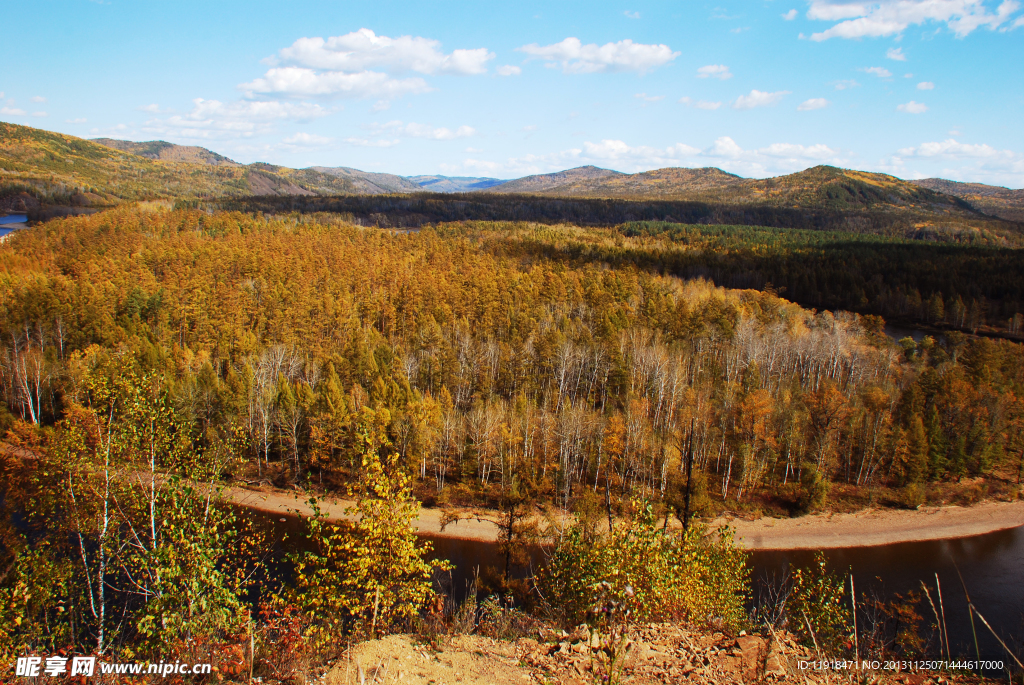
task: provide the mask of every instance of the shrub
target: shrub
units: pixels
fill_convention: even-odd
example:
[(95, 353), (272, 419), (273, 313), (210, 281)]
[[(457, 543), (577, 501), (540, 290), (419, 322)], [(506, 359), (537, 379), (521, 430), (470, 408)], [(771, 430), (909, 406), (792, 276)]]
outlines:
[(697, 622), (711, 622), (736, 627), (744, 618), (744, 601), (749, 592), (749, 570), (745, 564), (745, 552), (735, 546), (731, 531), (726, 529), (711, 534), (704, 526), (692, 526), (684, 534), (668, 533), (657, 526), (650, 505), (640, 505), (630, 523), (616, 527), (606, 535), (588, 534), (578, 525), (570, 529), (539, 576), (538, 587), (549, 608), (570, 623), (577, 624), (596, 603), (599, 586), (609, 600), (628, 604), (635, 619), (641, 621), (664, 617), (684, 617)]
[[(793, 587), (787, 610), (790, 630), (801, 637), (808, 646), (815, 644), (825, 651), (826, 656), (833, 655), (842, 649), (852, 632), (852, 618), (847, 599), (846, 575), (828, 571), (824, 555), (818, 551), (809, 567), (793, 570)], [(813, 632), (808, 630), (808, 622)]]
[(825, 505), (831, 484), (824, 478), (816, 465), (812, 464), (805, 464), (802, 469), (801, 480), (801, 487), (798, 505), (801, 512), (807, 513), (819, 510)]

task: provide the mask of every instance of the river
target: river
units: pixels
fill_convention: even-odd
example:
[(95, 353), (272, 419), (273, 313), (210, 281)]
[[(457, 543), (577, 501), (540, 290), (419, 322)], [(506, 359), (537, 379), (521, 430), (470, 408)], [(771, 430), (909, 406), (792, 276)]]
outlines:
[[(935, 574), (939, 575), (953, 655), (974, 656), (974, 647), (966, 601), (957, 571), (961, 574), (974, 605), (1008, 644), (1020, 649), (1024, 635), (1024, 527), (976, 536), (956, 539), (822, 550), (830, 570), (853, 574), (858, 596), (868, 593), (886, 598), (920, 589), (921, 580), (927, 583), (936, 603)], [(433, 546), (432, 558), (448, 559), (455, 568), (442, 579), (443, 588), (459, 599), (464, 599), (477, 568), (497, 572), (504, 564), (496, 543), (434, 536), (421, 536)], [(815, 552), (808, 550), (776, 551), (753, 551), (748, 559), (756, 596), (762, 595), (767, 584), (777, 583), (791, 568), (810, 565)], [(275, 556), (279, 558), (299, 539), (300, 524), (294, 517), (246, 509), (249, 518), (260, 525), (275, 540)], [(1006, 659), (1002, 649), (979, 620), (975, 622), (982, 659)], [(926, 602), (919, 609), (926, 627), (935, 622)], [(532, 555), (534, 570), (544, 561), (544, 550), (537, 548)], [(515, 573), (521, 577), (531, 572), (530, 568), (518, 568)]]
[(27, 224), (27, 214), (21, 213), (23, 214), (9, 214), (4, 216), (0, 216), (0, 225), (23, 224)]

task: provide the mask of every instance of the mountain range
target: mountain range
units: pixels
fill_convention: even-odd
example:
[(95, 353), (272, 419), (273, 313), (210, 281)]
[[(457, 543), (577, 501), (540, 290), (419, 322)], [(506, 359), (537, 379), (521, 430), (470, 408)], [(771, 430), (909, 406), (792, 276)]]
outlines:
[(136, 142), (102, 138), (91, 140), (0, 122), (0, 210), (22, 205), (80, 207), (109, 205), (122, 201), (259, 196), (335, 196), (431, 193), (478, 193), (640, 201), (685, 201), (727, 205), (823, 210), (878, 210), (906, 212), (939, 220), (975, 221), (995, 218), (1013, 222), (1024, 221), (1024, 191), (938, 179), (905, 181), (889, 175), (823, 166), (769, 179), (747, 179), (716, 168), (668, 168), (631, 174), (590, 166), (508, 180), (482, 177), (408, 176), (362, 171), (354, 168), (317, 166), (297, 169), (263, 163), (241, 164), (203, 147), (177, 145), (161, 141)]

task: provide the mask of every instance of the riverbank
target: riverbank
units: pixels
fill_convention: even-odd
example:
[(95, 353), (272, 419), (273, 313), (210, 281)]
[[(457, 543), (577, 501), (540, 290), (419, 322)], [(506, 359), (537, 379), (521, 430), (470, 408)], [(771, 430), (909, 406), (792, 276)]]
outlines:
[(1010, 502), (989, 502), (968, 506), (922, 507), (916, 510), (870, 509), (854, 513), (816, 514), (795, 518), (766, 518), (747, 520), (728, 517), (716, 519), (711, 526), (729, 525), (735, 529), (738, 541), (746, 548), (756, 550), (777, 550), (843, 548), (968, 537), (1024, 526), (1024, 501)]
[[(966, 537), (1024, 526), (1024, 501), (1012, 502), (984, 502), (968, 506), (922, 507), (916, 510), (870, 509), (854, 513), (822, 513), (793, 518), (769, 518), (747, 519), (730, 516), (716, 518), (709, 523), (712, 529), (727, 525), (735, 529), (738, 543), (750, 550), (771, 550), (843, 548)], [(446, 515), (443, 510), (421, 507), (414, 525), (419, 533), (431, 536), (491, 542), (496, 540), (498, 529), (488, 518), (497, 518), (498, 512), (480, 510), (461, 512), (464, 518), (441, 528)], [(311, 510), (306, 501), (308, 495), (283, 491), (259, 491), (236, 487), (227, 490), (226, 497), (235, 504), (270, 513), (310, 515)], [(354, 504), (344, 499), (325, 498), (319, 504), (330, 520), (349, 519), (344, 510)]]

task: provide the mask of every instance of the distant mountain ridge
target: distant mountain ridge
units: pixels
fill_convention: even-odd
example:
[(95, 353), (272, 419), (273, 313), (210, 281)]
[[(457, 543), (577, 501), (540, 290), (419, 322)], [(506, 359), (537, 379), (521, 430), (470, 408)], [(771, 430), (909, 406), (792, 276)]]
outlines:
[(553, 173), (528, 176), (508, 181), (490, 188), (488, 192), (505, 193), (550, 193), (564, 187), (570, 187), (577, 184), (590, 183), (611, 177), (627, 175), (618, 172), (589, 165)]
[[(297, 169), (263, 163), (241, 164), (202, 147), (176, 145), (162, 141), (137, 142), (102, 139), (91, 141), (33, 128), (0, 122), (0, 209), (24, 206), (31, 212), (48, 207), (70, 211), (128, 201), (163, 199), (189, 202), (258, 196), (359, 196), (458, 193), (467, 200), (479, 192), (494, 196), (524, 195), (632, 202), (692, 203), (725, 209), (730, 221), (764, 223), (782, 207), (788, 212), (842, 213), (853, 223), (868, 221), (865, 212), (871, 212), (871, 225), (898, 220), (916, 230), (969, 236), (971, 231), (1022, 232), (1020, 223), (1001, 227), (990, 222), (1024, 221), (1024, 191), (936, 179), (908, 182), (889, 175), (822, 166), (775, 178), (746, 179), (717, 168), (668, 168), (631, 174), (590, 166), (508, 180), (434, 175), (406, 176), (360, 170), (344, 166)], [(712, 216), (705, 213), (679, 209), (678, 216)]]
[(977, 183), (966, 183), (937, 178), (910, 181), (916, 185), (964, 199), (982, 212), (1008, 220), (1024, 222), (1024, 189), (1015, 190), (999, 186), (993, 186)]
[[(314, 166), (297, 171), (308, 192), (332, 193), (349, 192), (356, 194), (378, 194), (424, 192), (457, 193), (484, 189), (507, 182), (501, 179), (470, 177), (451, 177), (436, 175), (427, 175), (408, 177), (385, 173), (369, 172), (347, 167)], [(177, 145), (163, 141), (134, 142), (107, 138), (95, 138), (92, 142), (154, 160), (181, 162), (198, 164), (244, 166), (224, 156), (201, 147)], [(338, 180), (325, 183), (321, 174)], [(278, 170), (284, 167), (274, 167)]]
[(538, 194), (573, 197), (664, 199), (696, 191), (724, 187), (745, 179), (717, 168), (668, 168), (633, 174), (627, 174), (591, 166), (586, 166), (555, 173), (531, 176), (507, 182), (490, 189), (490, 192), (507, 193)]
[(508, 182), (506, 180), (484, 177), (452, 177), (437, 175), (421, 175), (419, 176), (405, 177), (426, 191), (444, 193), (459, 193), (487, 190)]

